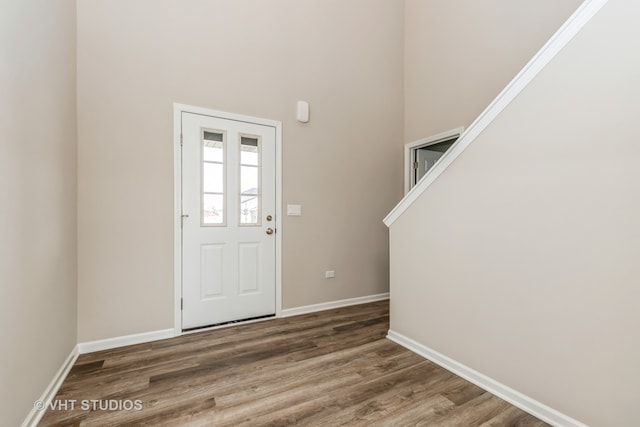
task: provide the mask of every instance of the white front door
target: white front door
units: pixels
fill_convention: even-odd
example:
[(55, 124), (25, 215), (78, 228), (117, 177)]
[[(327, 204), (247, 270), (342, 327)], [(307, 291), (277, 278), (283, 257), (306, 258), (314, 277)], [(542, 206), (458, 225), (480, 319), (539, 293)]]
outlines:
[(275, 127), (218, 117), (182, 112), (182, 261), (183, 265), (182, 296), (183, 300), (182, 323), (183, 330), (276, 314), (275, 274), (275, 258), (276, 144), (276, 131)]

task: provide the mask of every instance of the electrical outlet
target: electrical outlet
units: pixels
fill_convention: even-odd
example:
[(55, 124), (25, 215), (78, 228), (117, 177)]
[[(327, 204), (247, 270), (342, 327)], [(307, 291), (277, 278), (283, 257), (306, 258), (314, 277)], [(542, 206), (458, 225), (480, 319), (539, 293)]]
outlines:
[(335, 271), (331, 270), (327, 271), (325, 271), (325, 278), (331, 278), (335, 277)]

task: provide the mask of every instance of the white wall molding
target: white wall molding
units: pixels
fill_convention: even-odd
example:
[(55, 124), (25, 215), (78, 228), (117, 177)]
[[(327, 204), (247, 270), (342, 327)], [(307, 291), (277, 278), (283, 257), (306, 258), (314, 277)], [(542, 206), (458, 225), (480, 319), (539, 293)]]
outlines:
[(171, 338), (175, 336), (174, 328), (160, 330), (147, 332), (99, 340), (81, 343), (78, 344), (78, 349), (80, 354), (90, 353), (91, 352), (111, 349), (124, 346), (144, 343), (164, 339)]
[(609, 0), (586, 0), (540, 50), (507, 86), (467, 129), (456, 142), (428, 172), (424, 177), (396, 206), (383, 221), (389, 228), (413, 203), (456, 159), (477, 137), (485, 129), (538, 74), (573, 38)]
[(173, 221), (174, 227), (174, 302), (173, 306), (174, 316), (174, 333), (177, 337), (182, 331), (182, 248), (182, 229), (181, 225), (182, 203), (182, 167), (181, 148), (182, 112), (186, 107), (174, 103), (174, 148), (174, 217)]
[[(22, 423), (22, 427), (34, 427), (38, 425), (46, 410), (49, 406), (72, 367), (80, 354), (78, 346), (76, 345), (61, 366), (39, 399), (35, 402), (25, 421)], [(40, 405), (41, 410), (35, 406)]]
[(372, 295), (328, 302), (291, 308), (282, 310), (281, 317), (287, 317), (310, 313), (326, 310), (361, 304), (389, 299), (389, 292), (385, 293), (377, 294)]
[(540, 419), (554, 426), (561, 427), (588, 427), (587, 425), (564, 414), (493, 379), (430, 348), (390, 329), (386, 338), (412, 351), (463, 378), (502, 399)]

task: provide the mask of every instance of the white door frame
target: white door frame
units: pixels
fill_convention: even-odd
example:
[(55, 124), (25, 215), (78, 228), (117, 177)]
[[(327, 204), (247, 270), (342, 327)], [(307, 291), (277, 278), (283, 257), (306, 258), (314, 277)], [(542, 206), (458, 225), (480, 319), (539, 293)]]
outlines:
[(438, 143), (456, 137), (460, 137), (464, 131), (464, 127), (459, 127), (454, 129), (447, 131), (425, 138), (424, 138), (405, 144), (404, 149), (404, 192), (405, 196), (411, 189), (411, 180), (413, 167), (412, 162), (412, 151), (418, 148)]
[(275, 269), (276, 317), (281, 317), (282, 308), (281, 277), (281, 259), (282, 223), (281, 219), (282, 193), (282, 122), (214, 110), (182, 104), (174, 103), (174, 335), (178, 336), (182, 334), (181, 300), (182, 296), (182, 232), (181, 223), (182, 195), (181, 191), (182, 177), (181, 142), (181, 121), (182, 113), (192, 113), (274, 127), (276, 135), (276, 163), (275, 168), (276, 172), (275, 243), (275, 250), (276, 264)]

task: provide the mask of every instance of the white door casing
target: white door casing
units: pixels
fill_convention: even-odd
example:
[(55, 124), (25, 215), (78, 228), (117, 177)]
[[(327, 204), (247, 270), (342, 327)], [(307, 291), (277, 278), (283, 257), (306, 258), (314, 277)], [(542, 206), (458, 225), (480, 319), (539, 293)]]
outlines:
[(176, 320), (176, 329), (184, 330), (257, 317), (278, 314), (280, 309), (279, 218), (279, 148), (280, 130), (279, 123), (176, 105), (176, 113), (180, 112), (181, 147), (180, 176), (180, 192), (181, 239), (181, 318)]
[(413, 165), (416, 160), (414, 156), (414, 150), (453, 138), (459, 138), (464, 131), (464, 127), (459, 127), (454, 129), (435, 135), (405, 144), (404, 149), (404, 189), (405, 195), (415, 186), (414, 177), (414, 169)]

